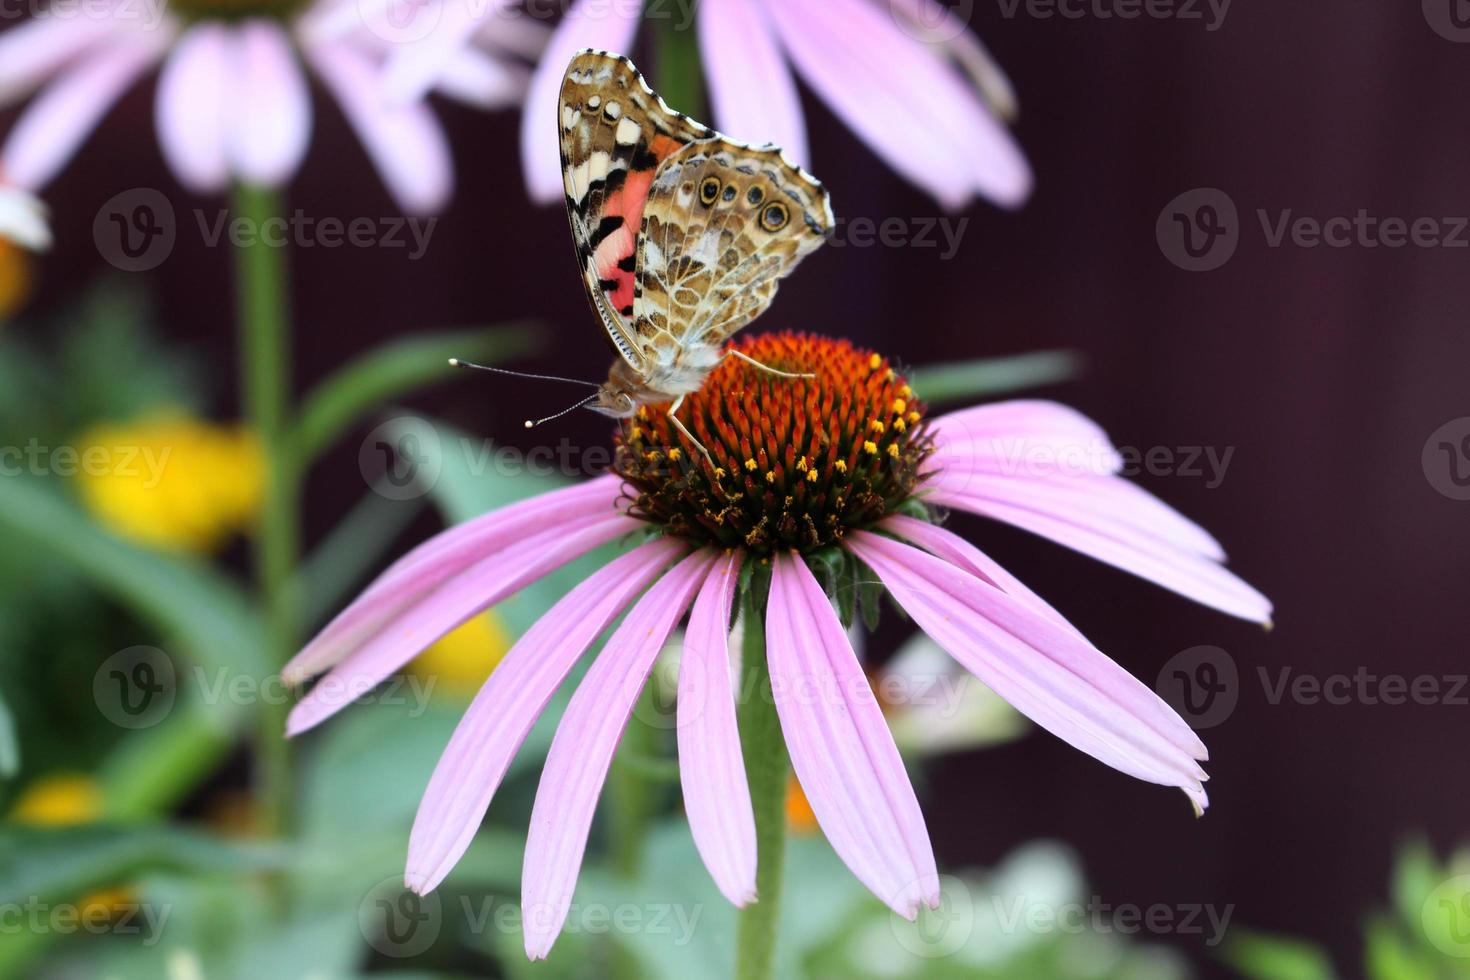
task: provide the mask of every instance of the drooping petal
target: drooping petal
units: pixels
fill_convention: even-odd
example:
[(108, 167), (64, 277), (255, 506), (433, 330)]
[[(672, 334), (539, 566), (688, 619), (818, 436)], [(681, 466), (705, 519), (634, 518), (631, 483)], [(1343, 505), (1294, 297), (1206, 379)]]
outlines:
[(937, 464), (977, 471), (1041, 475), (1116, 474), (1124, 463), (1102, 428), (1075, 409), (1050, 401), (1019, 399), (979, 406), (947, 414), (932, 421)]
[(630, 531), (630, 519), (622, 516), (587, 518), (526, 538), (479, 561), (416, 602), (328, 672), (291, 711), (286, 734), (294, 736), (323, 721), (377, 685), (442, 636), (476, 614), (506, 598), (532, 582), (581, 555)]
[(522, 116), (521, 149), (524, 174), (530, 196), (537, 203), (549, 203), (562, 200), (565, 194), (560, 158), (557, 106), (562, 81), (569, 63), (575, 54), (587, 47), (625, 54), (634, 37), (641, 13), (640, 4), (605, 3), (600, 0), (579, 0), (568, 11), (547, 45), (532, 79)]
[[(1220, 564), (1218, 546), (1205, 551), (1212, 538), (1141, 489), (1114, 477), (1075, 478), (1042, 485), (1042, 481), (995, 479), (978, 480), (976, 474), (947, 477), (942, 469), (926, 485), (926, 500), (1011, 523), (1224, 612), (1256, 622), (1270, 622), (1271, 601)], [(1191, 526), (1204, 537), (1189, 538)]]
[(570, 702), (551, 745), (536, 796), (527, 839), (522, 880), (522, 909), (526, 953), (532, 960), (546, 958), (565, 920), (580, 869), (598, 796), (627, 721), (667, 637), (682, 617), (716, 557), (705, 549), (686, 558), (656, 582), (634, 608), (589, 669)]
[(443, 209), (453, 190), (452, 158), (444, 132), (427, 105), (421, 101), (398, 104), (385, 100), (377, 71), (364, 55), (345, 43), (321, 43), (308, 49), (309, 60), (335, 97), (393, 197), (404, 211), (414, 214), (431, 214)]
[(776, 143), (792, 160), (804, 167), (810, 166), (806, 124), (795, 82), (760, 0), (704, 0), (697, 9), (699, 40), (712, 103), (714, 119), (721, 131), (737, 139), (757, 144)]
[(466, 48), (456, 53), (446, 64), (434, 90), (449, 97), (481, 109), (493, 109), (521, 102), (529, 85), (529, 72), (477, 50)]
[(677, 542), (667, 538), (645, 544), (611, 562), (572, 590), (533, 625), (496, 667), (464, 715), (434, 771), (418, 811), (411, 834), (406, 872), (406, 886), (422, 894), (431, 891), (441, 882), (466, 850), (515, 754), (576, 661), (637, 594), (668, 566), (681, 550)]
[(169, 31), (162, 28), (149, 32), (133, 32), (122, 35), (56, 76), (22, 112), (0, 151), (0, 175), (5, 182), (33, 192), (44, 186), (71, 160), (78, 148), (116, 101), (156, 61), (170, 40)]
[(395, 105), (409, 105), (422, 99), (441, 79), (446, 67), (466, 46), (474, 35), (487, 20), (504, 15), (512, 0), (447, 0), (432, 8), (438, 18), (422, 36), (400, 46), (400, 50), (389, 59), (382, 81), (383, 91), (389, 102)]
[(910, 546), (860, 530), (849, 535), (845, 545), (874, 570), (893, 597), (925, 632), (988, 686), (1040, 726), (1101, 761), (1138, 778), (1183, 789), (1200, 811), (1208, 802), (1201, 784), (1206, 777), (1196, 760), (1206, 758), (1204, 746), (1185, 722), (1156, 694), (1075, 633), (1042, 616), (1031, 607), (960, 568)]
[(936, 906), (939, 895), (937, 870), (922, 813), (883, 715), (834, 609), (814, 576), (799, 557), (781, 553), (774, 560), (766, 624), (767, 648), (773, 695), (794, 771), (830, 844), (857, 878), (896, 913), (915, 919), (921, 903)]
[(1014, 88), (1007, 75), (961, 17), (952, 9), (937, 0), (882, 0), (896, 17), (902, 18), (905, 31), (927, 43), (943, 47), (969, 74), (990, 107), (1001, 118), (1011, 122), (1019, 113), (1018, 101)]
[(435, 535), (394, 562), (285, 666), (282, 678), (295, 685), (339, 662), (400, 613), (470, 566), (526, 537), (588, 517), (608, 517), (614, 515), (620, 478), (610, 475), (543, 494), (492, 511)]
[(7, 106), (27, 95), (73, 59), (80, 55), (99, 40), (120, 29), (119, 23), (107, 16), (70, 17), (47, 13), (35, 17), (0, 34), (0, 107)]
[(7, 239), (33, 251), (48, 251), (53, 242), (47, 207), (31, 193), (20, 188), (0, 184), (0, 238)]
[(195, 193), (210, 193), (224, 189), (229, 183), (230, 108), (235, 99), (234, 42), (230, 29), (218, 23), (204, 23), (187, 30), (164, 64), (155, 95), (155, 118), (162, 153), (180, 183)]
[(893, 515), (881, 522), (880, 528), (913, 543), (955, 566), (961, 568), (999, 588), (1015, 598), (1031, 606), (1033, 610), (1072, 632), (1077, 632), (1075, 627), (1048, 603), (1012, 575), (1003, 567), (966, 540), (939, 526), (904, 515)]
[(738, 907), (755, 899), (757, 860), (754, 818), (738, 731), (729, 653), (730, 615), (741, 562), (740, 552), (733, 550), (720, 557), (708, 574), (691, 613), (680, 662), (677, 710), (677, 742), (682, 792), (691, 833), (707, 869), (724, 895)]
[(998, 122), (958, 72), (932, 48), (902, 30), (888, 12), (867, 0), (826, 0), (820, 4), (762, 0), (784, 46), (803, 77), (861, 139), (901, 175), (933, 194), (946, 208), (961, 208), (978, 192), (1005, 208), (1019, 206), (1029, 195), (1032, 184), (1031, 170), (1007, 130)]
[(251, 185), (274, 187), (283, 184), (295, 174), (306, 151), (312, 127), (312, 108), (306, 80), (288, 38), (277, 22), (254, 19), (240, 26), (235, 38), (235, 52), (238, 75), (231, 110), (233, 116), (228, 145), (235, 175)]

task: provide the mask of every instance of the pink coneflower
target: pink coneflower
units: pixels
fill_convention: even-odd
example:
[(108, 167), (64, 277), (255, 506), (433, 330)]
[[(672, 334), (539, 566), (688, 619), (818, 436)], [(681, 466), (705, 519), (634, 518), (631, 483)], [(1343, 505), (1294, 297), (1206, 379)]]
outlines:
[[(303, 62), (311, 68), (336, 99), (395, 198), (406, 211), (422, 212), (440, 209), (452, 189), (452, 164), (446, 138), (423, 102), (390, 105), (378, 95), (380, 66), (394, 37), (412, 30), (418, 8), (409, 0), (143, 0), (100, 0), (48, 11), (0, 35), (0, 107), (42, 89), (19, 118), (0, 151), (0, 184), (36, 193), (60, 171), (119, 97), (154, 66), (163, 63), (156, 96), (157, 133), (163, 153), (180, 183), (200, 194), (221, 191), (233, 181), (272, 188), (293, 177), (304, 157), (312, 129), (312, 106)], [(447, 93), (485, 107), (517, 103), (524, 91), (527, 71), (469, 45), (447, 60), (438, 87)]]
[[(697, 24), (662, 25), (669, 30), (697, 29), (717, 127), (736, 139), (779, 144), (797, 163), (811, 168), (807, 129), (792, 69), (890, 167), (953, 210), (980, 195), (1008, 208), (1023, 203), (1033, 185), (1030, 169), (1002, 121), (1015, 113), (1015, 99), (1008, 82), (967, 26), (937, 0), (701, 0), (696, 9)], [(565, 66), (584, 47), (626, 53), (632, 46), (642, 14), (639, 4), (578, 0), (568, 10), (538, 66), (523, 118), (522, 155), (531, 196), (545, 202), (560, 201), (564, 193), (553, 117)], [(505, 3), (476, 4), (456, 2), (433, 35), (397, 56), (388, 67), (388, 83), (395, 98), (413, 98), (438, 78), (443, 57), (478, 25), (505, 14)], [(689, 16), (683, 5), (655, 5), (649, 19)]]
[(1116, 476), (1117, 456), (1097, 426), (1070, 409), (1039, 400), (999, 403), (927, 420), (923, 404), (885, 360), (841, 341), (779, 333), (745, 340), (740, 349), (764, 365), (817, 377), (794, 383), (727, 358), (686, 405), (687, 423), (712, 456), (710, 463), (678, 438), (663, 412), (653, 407), (620, 425), (614, 474), (497, 511), (433, 538), (396, 563), (301, 652), (286, 669), (290, 682), (330, 671), (293, 711), (288, 731), (294, 735), (320, 722), (399, 668), (441, 634), (565, 562), (618, 538), (642, 541), (582, 582), (531, 628), (498, 666), (472, 704), (433, 774), (410, 838), (406, 883), (421, 893), (437, 887), (469, 845), (517, 749), (573, 665), (619, 615), (628, 612), (576, 689), (549, 751), (532, 815), (522, 881), (527, 953), (546, 956), (567, 914), (600, 790), (628, 717), (666, 639), (689, 611), (679, 677), (678, 750), (684, 801), (697, 849), (722, 892), (737, 905), (756, 899), (756, 835), (737, 727), (727, 647), (732, 608), (746, 609), (746, 631), (763, 629), (772, 696), (795, 773), (831, 846), (860, 880), (897, 913), (910, 917), (938, 897), (936, 866), (918, 802), (838, 613), (856, 584), (876, 577), (919, 627), (977, 677), (1042, 727), (1124, 773), (1184, 790), (1198, 812), (1206, 807), (1203, 743), (1160, 698), (1093, 646), (1059, 614), (970, 543), (936, 524), (941, 506), (969, 510), (1019, 525), (1237, 616), (1266, 622), (1270, 602), (1224, 568), (1214, 539), (1155, 498)]

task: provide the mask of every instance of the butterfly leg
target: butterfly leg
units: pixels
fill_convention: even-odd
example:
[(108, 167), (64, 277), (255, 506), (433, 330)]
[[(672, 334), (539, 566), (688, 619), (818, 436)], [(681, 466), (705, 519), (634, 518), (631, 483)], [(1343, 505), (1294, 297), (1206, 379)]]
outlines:
[(667, 413), (668, 417), (675, 428), (694, 446), (700, 451), (709, 462), (712, 468), (716, 468), (715, 462), (707, 449), (677, 417), (677, 413), (686, 398), (681, 394), (672, 404)]
[(742, 360), (759, 369), (778, 376), (793, 379), (812, 379), (817, 376), (812, 373), (794, 373), (782, 371), (764, 364), (737, 350), (732, 349), (726, 352), (726, 357), (733, 357)]

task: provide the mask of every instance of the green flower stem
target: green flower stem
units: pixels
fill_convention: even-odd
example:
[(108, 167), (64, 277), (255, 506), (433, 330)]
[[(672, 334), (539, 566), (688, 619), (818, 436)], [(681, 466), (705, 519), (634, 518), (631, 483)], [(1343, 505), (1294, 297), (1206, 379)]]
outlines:
[[(255, 576), (266, 623), (266, 669), (278, 670), (295, 649), (297, 617), (293, 599), (292, 578), (299, 548), (298, 504), (299, 472), (289, 448), (290, 374), (290, 319), (286, 252), (257, 235), (252, 243), (236, 249), (237, 309), (245, 416), (261, 443), (265, 460), (265, 491), (254, 539)], [(284, 735), (286, 704), (262, 703), (257, 721), (255, 753), (257, 815), (261, 833), (275, 834), (285, 828), (290, 791), (289, 750)], [(234, 193), (234, 214), (258, 229), (283, 212), (277, 192), (240, 185)]]
[(789, 761), (775, 706), (765, 648), (764, 617), (748, 600), (743, 613), (744, 631), (741, 692), (746, 696), (738, 711), (740, 734), (755, 818), (758, 860), (757, 879), (758, 900), (746, 906), (739, 914), (736, 980), (768, 980), (773, 976), (786, 841), (785, 800), (788, 779)]
[(659, 93), (671, 107), (698, 119), (708, 118), (700, 52), (694, 22), (697, 0), (693, 0), (686, 8), (681, 5), (651, 6), (649, 16), (655, 27), (657, 50), (656, 76)]

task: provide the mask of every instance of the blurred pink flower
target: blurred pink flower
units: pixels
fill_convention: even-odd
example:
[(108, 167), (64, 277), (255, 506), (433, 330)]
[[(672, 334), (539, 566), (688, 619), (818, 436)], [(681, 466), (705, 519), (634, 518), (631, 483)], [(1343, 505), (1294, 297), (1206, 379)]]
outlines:
[[(1040, 726), (1125, 774), (1184, 790), (1198, 813), (1207, 806), (1203, 743), (1166, 703), (1085, 639), (1063, 616), (966, 540), (913, 514), (933, 504), (980, 513), (1029, 530), (1241, 618), (1265, 622), (1271, 603), (1223, 567), (1220, 547), (1206, 532), (1118, 474), (1122, 461), (1097, 426), (1071, 409), (1050, 402), (1016, 401), (963, 410), (926, 422), (912, 392), (880, 357), (820, 338), (776, 334), (750, 339), (741, 349), (765, 363), (814, 372), (817, 390), (800, 399), (729, 358), (685, 404), (714, 460), (688, 472), (669, 465), (677, 436), (655, 408), (621, 428), (618, 473), (518, 503), (442, 533), (399, 559), (285, 668), (289, 684), (328, 672), (290, 713), (289, 735), (314, 727), (394, 673), (437, 638), (554, 569), (597, 547), (640, 531), (657, 533), (584, 579), (520, 638), (475, 697), (431, 777), (411, 834), (405, 883), (419, 893), (434, 889), (466, 851), (521, 744), (575, 664), (617, 618), (632, 607), (576, 688), (549, 750), (531, 818), (522, 882), (526, 953), (546, 956), (567, 916), (597, 801), (622, 732), (663, 645), (692, 605), (679, 668), (677, 723), (682, 791), (694, 841), (718, 888), (737, 906), (755, 899), (756, 837), (735, 713), (727, 637), (743, 563), (771, 568), (763, 628), (775, 705), (796, 776), (836, 853), (874, 894), (907, 918), (938, 899), (936, 867), (922, 815), (891, 735), (832, 602), (800, 553), (845, 551), (869, 568), (913, 621), (968, 670)], [(788, 417), (818, 405), (843, 407), (818, 421)]]
[[(156, 65), (163, 65), (156, 93), (156, 130), (165, 159), (181, 183), (196, 193), (218, 192), (233, 182), (277, 186), (292, 178), (304, 157), (312, 130), (313, 110), (304, 66), (309, 66), (332, 93), (400, 206), (411, 212), (432, 212), (445, 205), (453, 186), (451, 155), (441, 128), (423, 101), (389, 105), (380, 95), (379, 73), (390, 45), (413, 33), (424, 13), (418, 0), (325, 0), (301, 6), (261, 0), (258, 13), (232, 4), (219, 9), (151, 0), (100, 0), (96, 3), (56, 7), (0, 35), (0, 107), (40, 90), (18, 119), (0, 150), (0, 184), (35, 194), (57, 174), (123, 93)], [(528, 72), (513, 62), (468, 45), (445, 62), (437, 89), (485, 108), (513, 104), (524, 95)]]
[[(798, 164), (811, 168), (807, 129), (792, 70), (888, 165), (950, 209), (960, 209), (978, 194), (1006, 208), (1022, 204), (1033, 186), (1030, 168), (1002, 121), (1015, 113), (1015, 98), (1007, 80), (966, 25), (937, 0), (700, 0), (694, 25), (677, 23), (673, 30), (697, 29), (717, 127), (735, 139), (780, 145)], [(577, 0), (569, 9), (540, 60), (523, 115), (522, 154), (531, 196), (546, 203), (563, 196), (554, 106), (566, 66), (576, 52), (587, 47), (627, 54), (643, 14), (640, 4), (605, 0)], [(398, 53), (386, 69), (389, 89), (394, 98), (413, 99), (438, 79), (444, 57), (478, 25), (504, 13), (505, 2), (481, 4), (460, 0), (431, 37)], [(686, 16), (681, 5), (658, 5), (647, 16)]]

